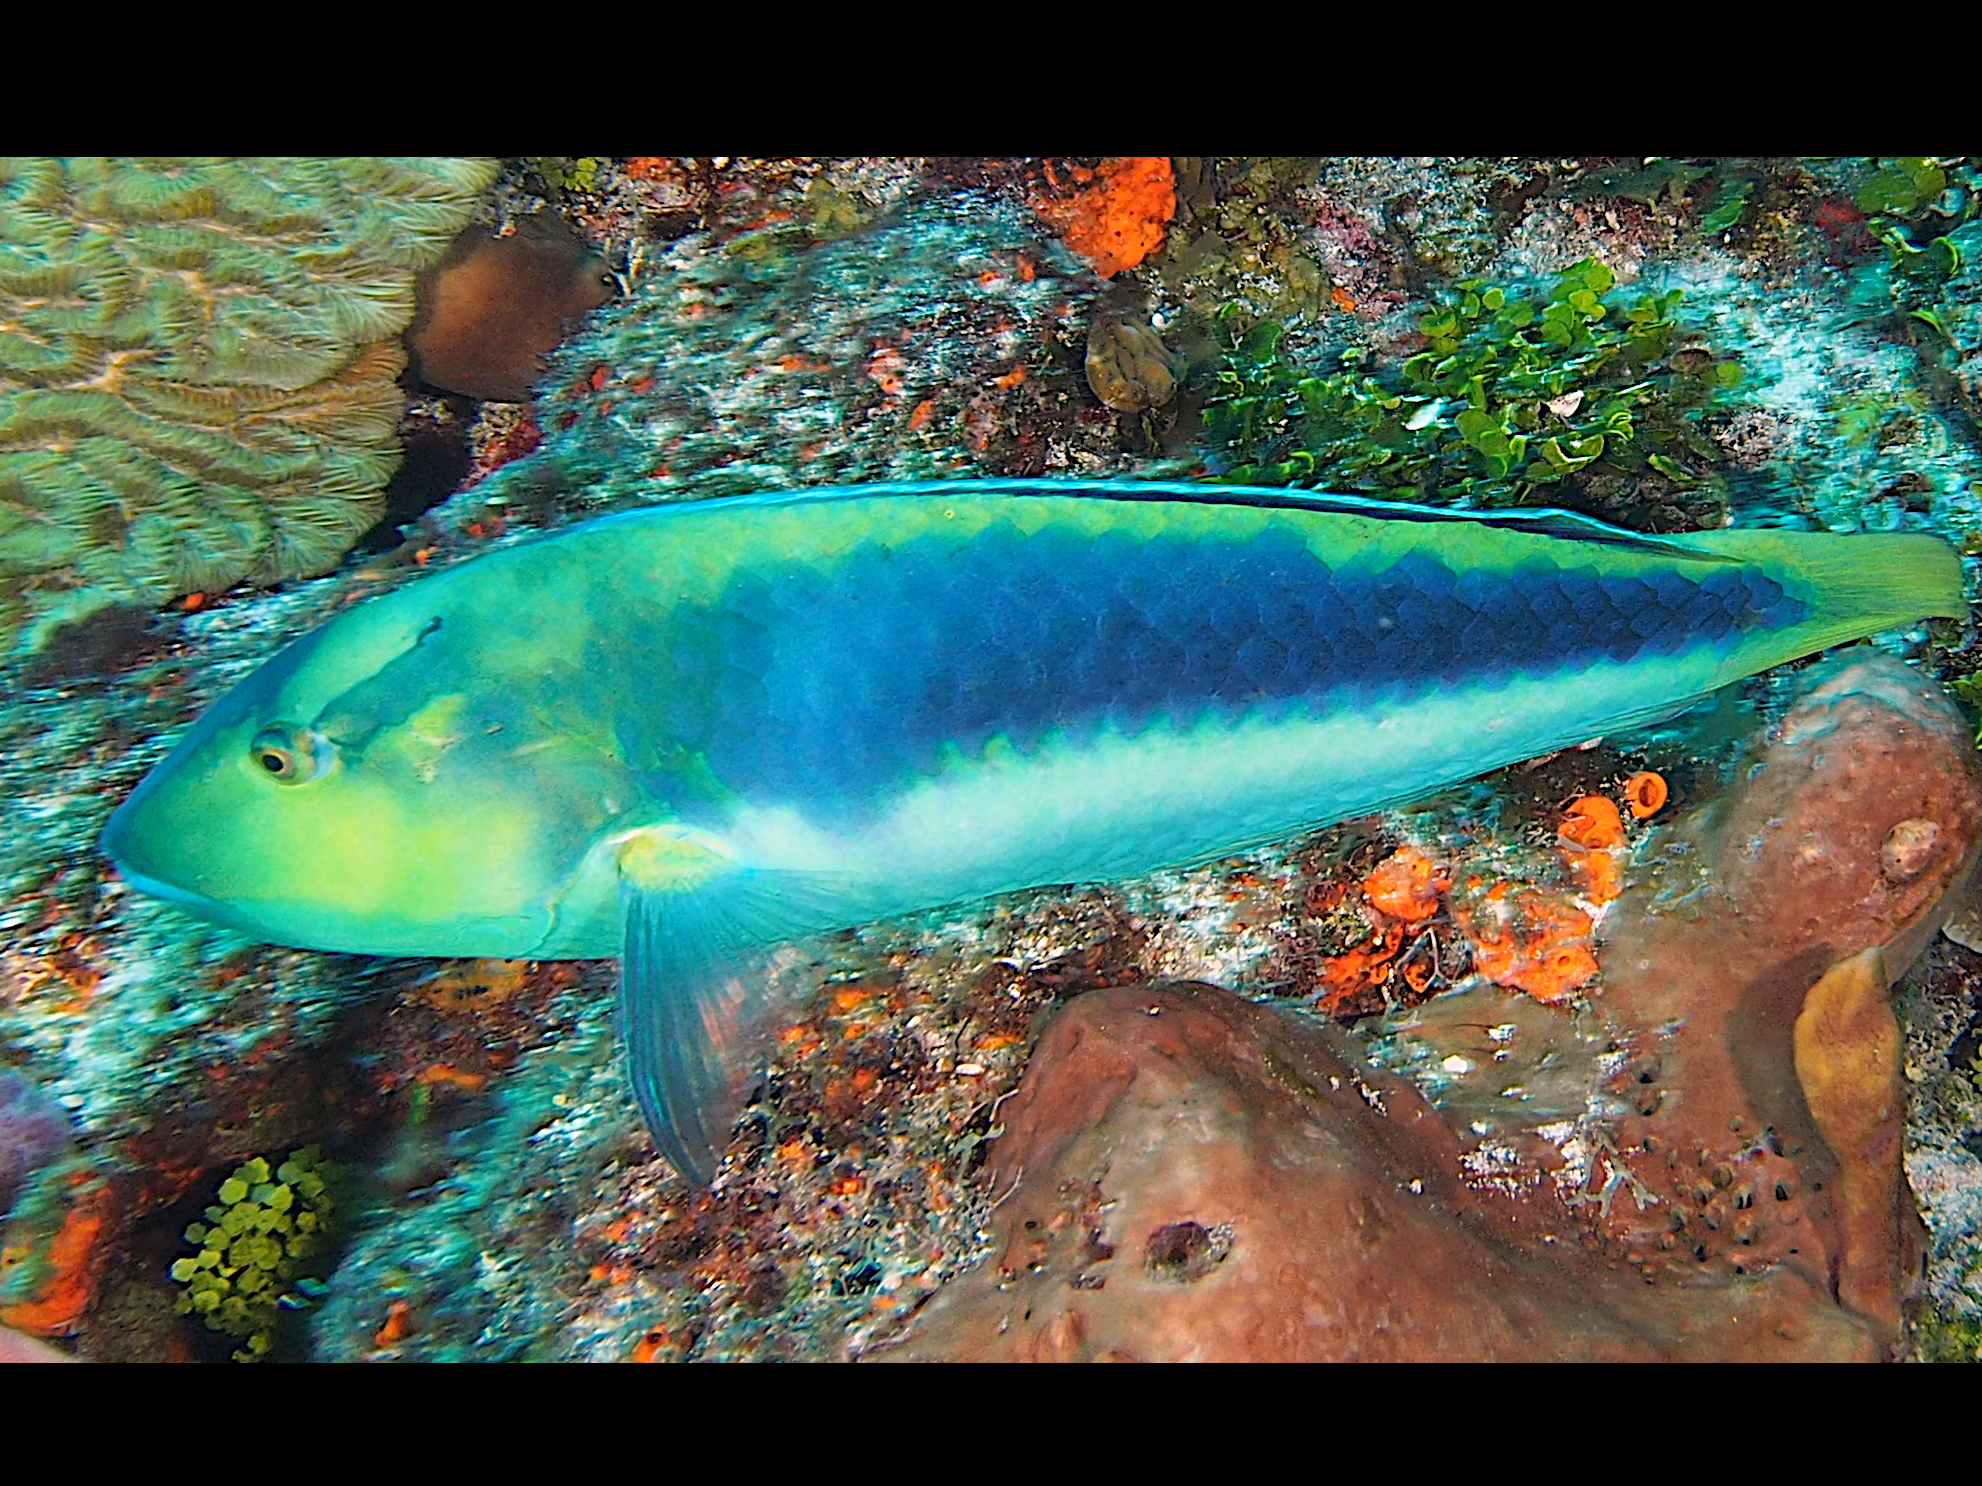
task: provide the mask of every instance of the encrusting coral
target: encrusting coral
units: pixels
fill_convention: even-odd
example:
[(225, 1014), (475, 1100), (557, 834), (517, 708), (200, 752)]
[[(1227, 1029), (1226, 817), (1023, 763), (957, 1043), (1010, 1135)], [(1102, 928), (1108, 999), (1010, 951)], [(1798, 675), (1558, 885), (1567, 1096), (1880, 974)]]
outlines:
[(1189, 365), (1166, 346), (1150, 322), (1148, 302), (1140, 296), (1110, 297), (1098, 305), (1091, 318), (1085, 357), (1087, 383), (1104, 405), (1116, 411), (1138, 412), (1170, 403)]
[(0, 651), (111, 603), (161, 603), (180, 594), (325, 572), (379, 516), (381, 491), (396, 465), (403, 332), (414, 314), (415, 276), (445, 251), (496, 174), (492, 162), (362, 159), (193, 161), (76, 159), (0, 161)]
[[(1168, 157), (1118, 157), (1103, 161), (1096, 170), (1077, 166), (1070, 168), (1077, 189), (1070, 200), (1046, 195), (1035, 201), (1041, 215), (1062, 229), (1067, 245), (1089, 262), (1103, 279), (1134, 267), (1163, 245), (1167, 225), (1177, 210), (1173, 167)], [(1058, 185), (1049, 163), (1048, 180)]]

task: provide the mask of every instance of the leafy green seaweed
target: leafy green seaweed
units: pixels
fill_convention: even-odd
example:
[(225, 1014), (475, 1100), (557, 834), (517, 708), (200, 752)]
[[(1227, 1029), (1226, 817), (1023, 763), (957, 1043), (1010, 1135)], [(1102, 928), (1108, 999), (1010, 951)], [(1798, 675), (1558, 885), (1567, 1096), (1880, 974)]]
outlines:
[(1867, 229), (1888, 248), (1896, 298), (1905, 314), (1949, 338), (1939, 301), (1941, 289), (1965, 262), (1959, 230), (1977, 215), (1975, 171), (1965, 158), (1898, 157), (1882, 159), (1856, 192), (1856, 205), (1867, 214)]
[(1742, 379), (1739, 366), (1685, 341), (1675, 316), (1681, 291), (1648, 292), (1624, 304), (1613, 303), (1614, 276), (1600, 261), (1585, 259), (1569, 267), (1546, 295), (1528, 299), (1476, 279), (1456, 283), (1452, 299), (1419, 318), (1426, 347), (1386, 378), (1367, 372), (1365, 351), (1346, 351), (1339, 373), (1307, 376), (1278, 355), (1284, 327), (1271, 321), (1256, 326), (1234, 344), (1204, 418), (1205, 435), (1221, 456), (1220, 479), (1233, 483), (1321, 487), (1405, 499), (1488, 506), (1522, 505), (1583, 471), (1656, 477), (1682, 489), (1702, 482), (1717, 453), (1693, 425), (1697, 415)]

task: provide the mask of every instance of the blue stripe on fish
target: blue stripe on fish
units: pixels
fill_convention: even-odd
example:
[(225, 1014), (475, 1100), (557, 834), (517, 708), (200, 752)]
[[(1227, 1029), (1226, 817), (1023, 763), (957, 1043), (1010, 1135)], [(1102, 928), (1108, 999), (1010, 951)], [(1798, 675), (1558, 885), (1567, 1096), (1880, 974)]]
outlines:
[[(989, 533), (962, 550), (938, 541), (864, 545), (827, 569), (801, 564), (740, 570), (715, 608), (679, 617), (671, 651), (674, 742), (703, 753), (718, 779), (751, 799), (787, 799), (859, 813), (889, 781), (934, 771), (945, 752), (973, 754), (998, 735), (1025, 752), (1056, 730), (1076, 739), (1108, 726), (1132, 734), (1160, 717), (1183, 727), (1210, 712), (1227, 719), (1254, 708), (1278, 716), (1311, 702), (1337, 706), (1500, 676), (1525, 675), (1727, 644), (1754, 627), (1778, 628), (1801, 621), (1808, 607), (1758, 570), (1728, 565), (1691, 576), (1674, 570), (1622, 576), (1543, 565), (1455, 573), (1429, 555), (1411, 554), (1381, 572), (1325, 566), (1293, 531), (1273, 527), (1243, 545), (1113, 534)], [(1025, 562), (1006, 549), (1022, 540)]]

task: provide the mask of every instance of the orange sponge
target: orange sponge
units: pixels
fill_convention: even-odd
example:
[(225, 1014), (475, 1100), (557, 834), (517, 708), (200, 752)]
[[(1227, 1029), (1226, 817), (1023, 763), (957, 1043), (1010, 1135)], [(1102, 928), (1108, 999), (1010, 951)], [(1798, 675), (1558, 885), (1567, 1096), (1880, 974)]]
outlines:
[(1137, 265), (1164, 243), (1166, 226), (1176, 211), (1175, 180), (1169, 157), (1118, 157), (1104, 161), (1095, 172), (1075, 172), (1080, 188), (1071, 200), (1036, 202), (1041, 214), (1060, 228), (1067, 245), (1091, 263), (1099, 276), (1106, 278)]

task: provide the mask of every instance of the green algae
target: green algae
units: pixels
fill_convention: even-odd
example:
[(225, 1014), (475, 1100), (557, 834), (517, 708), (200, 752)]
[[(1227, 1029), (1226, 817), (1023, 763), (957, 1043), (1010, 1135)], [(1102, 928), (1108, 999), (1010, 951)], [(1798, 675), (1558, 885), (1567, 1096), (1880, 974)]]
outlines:
[(1364, 370), (1368, 354), (1358, 347), (1342, 354), (1340, 372), (1310, 376), (1276, 355), (1284, 328), (1269, 320), (1239, 339), (1220, 374), (1221, 391), (1205, 409), (1204, 438), (1218, 451), (1219, 479), (1240, 484), (1292, 485), (1472, 506), (1562, 503), (1575, 493), (1564, 489), (1579, 474), (1661, 484), (1697, 503), (1721, 456), (1698, 429), (1698, 417), (1741, 380), (1740, 366), (1683, 337), (1676, 313), (1682, 292), (1646, 293), (1618, 303), (1613, 273), (1593, 258), (1566, 269), (1546, 295), (1527, 297), (1479, 279), (1460, 280), (1448, 300), (1417, 319), (1426, 348), (1379, 376)]
[(1328, 308), (1333, 281), (1302, 241), (1304, 235), (1294, 194), (1314, 180), (1318, 161), (1302, 158), (1265, 157), (1224, 163), (1188, 157), (1174, 162), (1180, 201), (1177, 218), (1153, 267), (1158, 279), (1201, 318), (1241, 311), (1248, 321), (1261, 317), (1315, 319)]
[(1691, 211), (1697, 233), (1708, 240), (1732, 230), (1747, 216), (1762, 180), (1763, 168), (1753, 161), (1648, 157), (1637, 163), (1628, 161), (1591, 171), (1578, 181), (1572, 193), (1573, 199), (1591, 201), (1609, 197), (1675, 212)]
[(1922, 1362), (1982, 1363), (1982, 1315), (1945, 1315), (1934, 1313), (1915, 1322), (1912, 1331), (1916, 1354)]
[(1975, 255), (1975, 234), (1968, 229), (1982, 206), (1976, 199), (1977, 171), (1961, 156), (1942, 161), (1911, 157), (1882, 161), (1856, 192), (1856, 203), (1867, 215), (1867, 230), (1887, 249), (1891, 291), (1898, 313), (1928, 328), (1950, 344), (1954, 338), (1945, 320), (1952, 303), (1945, 294), (1948, 284)]
[(1882, 160), (1856, 192), (1856, 204), (1869, 215), (1906, 219), (1917, 218), (1923, 209), (1936, 201), (1949, 186), (1948, 174), (1939, 162), (1925, 157), (1896, 157)]
[(189, 1225), (182, 1236), (195, 1252), (172, 1262), (170, 1279), (185, 1288), (175, 1305), (180, 1314), (199, 1315), (209, 1329), (242, 1339), (243, 1345), (233, 1355), (236, 1361), (255, 1361), (272, 1352), (277, 1325), (284, 1311), (300, 1309), (321, 1282), (302, 1275), (303, 1262), (320, 1253), (335, 1209), (320, 1149), (313, 1146), (297, 1150), (272, 1170), (264, 1157), (249, 1159), (218, 1185), (215, 1202), (204, 1208), (204, 1220)]

